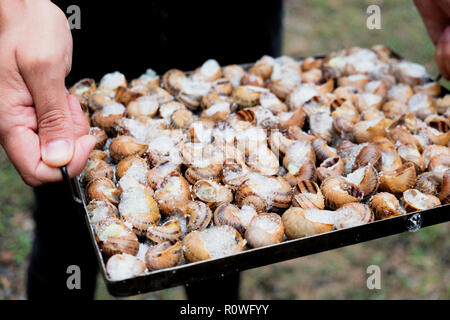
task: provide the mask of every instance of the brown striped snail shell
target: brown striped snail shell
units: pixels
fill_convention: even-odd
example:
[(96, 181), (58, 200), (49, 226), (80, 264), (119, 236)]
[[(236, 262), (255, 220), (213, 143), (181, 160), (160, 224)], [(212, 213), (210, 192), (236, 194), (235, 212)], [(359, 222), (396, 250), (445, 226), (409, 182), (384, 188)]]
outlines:
[(361, 189), (364, 194), (364, 199), (368, 199), (371, 196), (378, 190), (379, 184), (379, 180), (377, 171), (372, 165), (368, 164), (368, 165), (359, 168), (354, 171), (346, 176), (347, 181), (355, 184)]
[(121, 103), (125, 106), (127, 106), (130, 102), (134, 101), (140, 97), (144, 96), (146, 92), (146, 89), (145, 91), (139, 90), (134, 90), (131, 88), (124, 87), (120, 86), (115, 91), (115, 95), (114, 97), (117, 102)]
[(225, 78), (220, 78), (222, 79), (218, 79), (212, 83), (211, 92), (226, 96), (230, 95), (231, 94), (233, 89), (233, 85), (231, 81), (230, 80)]
[[(371, 141), (376, 145), (377, 145), (381, 152), (381, 162), (379, 168), (380, 171), (389, 171), (397, 169), (402, 166), (402, 161), (396, 150), (395, 146), (388, 139), (384, 137), (378, 136)], [(378, 165), (377, 168), (378, 170)]]
[(169, 241), (173, 242), (181, 240), (182, 234), (179, 220), (175, 217), (172, 217), (161, 225), (152, 225), (148, 227), (146, 234), (146, 238), (156, 243), (161, 243), (165, 241)]
[(187, 218), (187, 225), (186, 223), (187, 232), (195, 231), (196, 230), (200, 231), (206, 229), (209, 225), (211, 221), (212, 217), (212, 213), (210, 209), (204, 202), (200, 201), (187, 201), (181, 204), (177, 207), (176, 211), (180, 213)]
[(441, 186), (441, 190), (438, 196), (442, 204), (446, 204), (450, 203), (450, 170), (446, 170), (443, 176), (443, 178)]
[(88, 160), (106, 160), (108, 158), (108, 154), (105, 152), (101, 150), (93, 149), (89, 154)]
[(374, 138), (378, 136), (385, 136), (387, 127), (392, 124), (393, 120), (388, 119), (384, 118), (380, 119), (361, 121), (355, 124), (353, 128), (353, 132), (356, 143), (362, 143), (371, 141)]
[(283, 224), (281, 217), (277, 214), (273, 213), (262, 213), (253, 217), (245, 232), (245, 238), (249, 246), (256, 248), (274, 244), (279, 243), (283, 240), (284, 233), (284, 229)]
[(144, 274), (146, 270), (146, 265), (143, 261), (136, 257), (131, 255), (125, 254), (116, 254), (108, 259), (106, 266), (106, 271), (109, 277), (113, 281), (119, 281), (135, 277)]
[(156, 189), (161, 185), (166, 177), (170, 175), (175, 175), (180, 172), (180, 166), (176, 164), (169, 161), (166, 161), (153, 168), (148, 171), (147, 178), (148, 183), (151, 188)]
[(91, 127), (89, 131), (89, 135), (95, 136), (96, 142), (94, 149), (102, 149), (106, 143), (108, 136), (107, 136), (105, 131), (97, 127)]
[(283, 177), (292, 187), (299, 183), (299, 182), (304, 180), (308, 180), (312, 181), (316, 179), (316, 168), (312, 160), (306, 160), (302, 165), (298, 171), (294, 174), (287, 172)]
[(211, 107), (213, 105), (218, 103), (227, 102), (230, 104), (234, 101), (228, 96), (221, 95), (215, 92), (211, 92), (202, 97), (201, 106), (203, 109), (207, 109)]
[(440, 181), (442, 181), (444, 173), (450, 168), (450, 155), (446, 154), (439, 154), (441, 155), (436, 155), (430, 159), (429, 163), (428, 168), (430, 172), (433, 172), (434, 176)]
[(416, 185), (415, 183), (414, 189), (416, 189), (423, 193), (434, 195), (438, 195), (440, 191), (441, 187), (440, 189), (441, 184), (432, 172), (425, 172), (417, 176)]
[(176, 69), (170, 69), (163, 75), (162, 80), (162, 84), (164, 89), (173, 96), (178, 96), (182, 89), (182, 86), (180, 82), (180, 79), (186, 78), (186, 76), (183, 71)]
[(98, 223), (95, 228), (96, 238), (102, 250), (102, 252), (108, 256), (121, 253), (126, 253), (132, 255), (137, 255), (139, 248), (139, 244), (137, 236), (121, 221), (118, 219), (107, 219), (103, 221)]
[(89, 159), (85, 169), (84, 168), (83, 175), (83, 181), (87, 183), (97, 178), (102, 178), (113, 179), (114, 173), (113, 167), (103, 160), (95, 159), (96, 160)]
[(216, 226), (227, 225), (231, 226), (236, 229), (239, 233), (244, 234), (246, 226), (244, 226), (239, 216), (240, 210), (236, 205), (229, 203), (225, 203), (218, 206), (214, 212), (214, 223)]
[(194, 120), (194, 116), (190, 110), (184, 109), (179, 109), (181, 110), (177, 110), (172, 114), (171, 119), (171, 126), (176, 129), (185, 129), (189, 127), (192, 123)]
[(286, 235), (288, 239), (296, 239), (314, 235), (331, 231), (333, 229), (335, 213), (333, 211), (313, 209), (305, 209), (298, 207), (292, 207), (282, 214), (282, 220)]
[(69, 90), (70, 94), (74, 95), (77, 98), (81, 105), (88, 106), (89, 104), (88, 100), (90, 95), (96, 90), (96, 84), (94, 79), (89, 78), (85, 78), (80, 80), (72, 86)]
[(212, 180), (217, 182), (221, 180), (222, 166), (220, 163), (211, 163), (207, 166), (203, 167), (196, 167), (192, 166), (188, 168), (185, 172), (185, 177), (191, 184), (195, 184), (197, 181), (205, 179)]
[(344, 172), (344, 160), (339, 157), (330, 157), (322, 162), (320, 166), (317, 169), (316, 173), (319, 180), (322, 181), (328, 177), (333, 176), (342, 176)]
[(368, 203), (370, 207), (374, 213), (376, 218), (379, 220), (402, 215), (404, 211), (401, 207), (399, 202), (396, 197), (392, 194), (387, 192), (380, 192), (373, 196)]
[(321, 185), (321, 190), (326, 202), (327, 207), (334, 209), (337, 209), (343, 205), (350, 202), (360, 202), (363, 198), (364, 195), (361, 189), (356, 185), (352, 183), (346, 181), (345, 177), (339, 176), (330, 176), (323, 181)]
[(155, 199), (159, 205), (161, 212), (165, 215), (172, 215), (176, 208), (181, 204), (191, 199), (190, 186), (188, 182), (179, 174), (175, 174), (173, 175), (169, 175), (164, 178), (163, 181), (159, 187), (155, 192)]
[(291, 145), (295, 143), (295, 141), (288, 138), (280, 132), (279, 131), (275, 131), (270, 134), (269, 140), (269, 144), (271, 149), (276, 155), (285, 154), (287, 150)]
[(174, 267), (180, 265), (182, 262), (183, 256), (183, 252), (181, 242), (177, 240), (174, 244), (168, 241), (165, 241), (149, 248), (145, 255), (145, 259), (146, 265), (149, 270), (157, 270)]
[(224, 161), (222, 168), (222, 182), (228, 186), (233, 190), (236, 190), (247, 178), (247, 174), (249, 171), (246, 165), (243, 161), (239, 161), (233, 158), (229, 158)]
[(96, 90), (89, 95), (88, 100), (89, 109), (94, 112), (101, 109), (107, 105), (114, 103), (114, 99), (111, 96), (100, 90)]
[(397, 169), (390, 171), (384, 171), (380, 173), (380, 190), (384, 191), (389, 192), (396, 195), (400, 194), (414, 186), (416, 182), (416, 173), (415, 168), (413, 163), (407, 162)]
[(247, 72), (241, 79), (241, 85), (248, 85), (255, 86), (264, 87), (264, 79), (260, 76), (256, 74), (248, 73)]
[(130, 223), (136, 233), (141, 236), (145, 236), (148, 228), (152, 225), (158, 224), (160, 220), (160, 214), (158, 206), (151, 194), (144, 189), (140, 188), (130, 188), (123, 191), (121, 195), (118, 207), (122, 220), (126, 223)]
[(389, 130), (387, 137), (392, 143), (397, 144), (395, 143), (400, 143), (403, 145), (413, 146), (417, 148), (421, 153), (422, 151), (422, 146), (419, 140), (410, 133), (407, 129), (401, 127), (397, 127)]
[(373, 213), (368, 205), (360, 203), (347, 203), (337, 210), (335, 217), (334, 228), (338, 230), (366, 224), (374, 221), (375, 218)]
[(336, 150), (329, 146), (327, 144), (324, 140), (320, 138), (316, 138), (312, 143), (312, 146), (316, 156), (318, 163), (322, 163), (325, 160), (331, 157), (337, 157)]
[(123, 159), (128, 156), (133, 155), (141, 156), (147, 151), (148, 145), (139, 142), (135, 139), (129, 136), (119, 136), (114, 138), (111, 143), (109, 149), (110, 155), (115, 161), (119, 161)]
[(356, 169), (370, 165), (376, 168), (380, 167), (381, 161), (381, 152), (377, 145), (370, 143), (369, 144), (363, 147), (358, 154), (355, 159), (354, 166), (353, 164), (354, 169)]
[(445, 133), (435, 129), (427, 126), (427, 127), (421, 129), (420, 134), (425, 140), (427, 144), (434, 144), (441, 145), (445, 146), (449, 144), (450, 140), (450, 131), (445, 132)]
[(260, 146), (251, 150), (248, 155), (246, 159), (246, 163), (251, 170), (262, 174), (267, 176), (276, 175), (279, 170), (279, 160), (277, 156), (273, 153), (271, 149), (265, 146)]
[(305, 122), (305, 120), (306, 116), (302, 108), (299, 108), (295, 110), (290, 112), (280, 112), (278, 115), (280, 123), (280, 128), (283, 129), (287, 129), (292, 126), (296, 126), (300, 128), (302, 128)]
[(296, 207), (300, 207), (304, 209), (324, 209), (325, 206), (323, 194), (318, 186), (315, 182), (308, 180), (301, 180), (294, 188), (294, 193), (292, 201), (292, 205)]
[(222, 203), (230, 203), (233, 199), (233, 194), (231, 190), (220, 184), (212, 180), (199, 180), (192, 186), (192, 192), (194, 197), (206, 203), (209, 207), (213, 207), (213, 208)]
[(402, 145), (397, 148), (397, 152), (400, 157), (403, 161), (404, 162), (411, 162), (414, 164), (416, 171), (418, 175), (426, 169), (426, 165), (419, 151), (415, 146), (409, 145)]
[(217, 258), (239, 252), (243, 250), (245, 246), (245, 242), (237, 230), (230, 226), (226, 225), (216, 226), (200, 231), (193, 231), (186, 235), (182, 242), (183, 246), (182, 246), (186, 260), (190, 262), (194, 262), (213, 258)]
[(438, 197), (429, 194), (425, 194), (415, 189), (409, 189), (405, 191), (404, 190), (402, 199), (404, 206), (407, 212), (411, 212), (425, 210), (433, 208), (441, 205), (441, 202)]
[(250, 107), (254, 106), (258, 104), (261, 93), (267, 91), (267, 89), (254, 86), (242, 86), (242, 85), (234, 89), (232, 94), (234, 101), (238, 104), (243, 107)]
[(119, 197), (120, 191), (116, 187), (113, 181), (107, 178), (97, 178), (92, 180), (87, 184), (85, 192), (86, 192), (86, 197), (89, 201), (94, 200), (104, 200), (108, 201), (114, 205), (117, 205), (119, 202)]

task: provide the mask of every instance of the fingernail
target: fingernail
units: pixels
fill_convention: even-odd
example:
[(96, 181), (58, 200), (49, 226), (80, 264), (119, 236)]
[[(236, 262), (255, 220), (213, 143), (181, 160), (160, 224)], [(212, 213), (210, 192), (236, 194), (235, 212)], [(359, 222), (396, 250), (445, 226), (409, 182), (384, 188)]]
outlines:
[(66, 164), (71, 160), (73, 153), (73, 146), (69, 141), (65, 140), (57, 140), (49, 143), (46, 146), (42, 151), (42, 158), (45, 163), (52, 166), (62, 166)]

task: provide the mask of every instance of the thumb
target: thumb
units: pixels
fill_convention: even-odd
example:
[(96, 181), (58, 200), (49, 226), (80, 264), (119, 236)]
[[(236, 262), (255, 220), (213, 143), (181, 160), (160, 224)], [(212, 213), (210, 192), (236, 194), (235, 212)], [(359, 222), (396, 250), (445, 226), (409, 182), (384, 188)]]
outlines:
[(68, 164), (72, 159), (74, 152), (74, 130), (68, 103), (64, 81), (65, 76), (64, 72), (55, 72), (55, 68), (47, 68), (43, 69), (39, 67), (35, 69), (33, 68), (21, 73), (32, 96), (36, 111), (38, 126), (38, 132), (40, 145), (41, 157), (44, 163), (52, 167), (59, 167)]

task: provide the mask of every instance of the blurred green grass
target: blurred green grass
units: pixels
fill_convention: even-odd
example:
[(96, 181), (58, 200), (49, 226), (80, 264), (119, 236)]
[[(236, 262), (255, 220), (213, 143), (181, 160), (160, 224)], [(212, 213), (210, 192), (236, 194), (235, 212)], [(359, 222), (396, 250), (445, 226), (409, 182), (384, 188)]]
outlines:
[[(450, 223), (422, 229), (415, 233), (407, 233), (280, 263), (243, 272), (242, 277), (242, 298), (249, 299), (450, 299), (450, 293)], [(438, 73), (433, 57), (435, 49), (411, 0), (362, 1), (358, 0), (285, 0), (285, 20), (284, 53), (293, 56), (303, 56), (316, 55), (354, 46), (367, 47), (380, 43), (385, 44), (409, 60), (424, 64), (432, 76)], [(14, 251), (14, 263), (17, 267), (20, 285), (16, 297), (23, 297), (23, 272), (30, 246), (30, 231), (19, 227), (13, 217), (29, 211), (32, 200), (32, 191), (23, 184), (4, 153), (0, 151), (0, 227), (0, 252), (7, 250)], [(182, 286), (133, 297), (130, 299), (184, 299), (184, 292)], [(381, 9), (382, 30), (370, 30), (366, 28), (366, 7), (371, 4), (378, 4)], [(382, 290), (369, 290), (366, 286), (366, 268), (372, 264), (380, 265)], [(96, 299), (111, 299), (100, 276)], [(2, 296), (2, 285), (0, 281), (0, 299), (12, 296)]]

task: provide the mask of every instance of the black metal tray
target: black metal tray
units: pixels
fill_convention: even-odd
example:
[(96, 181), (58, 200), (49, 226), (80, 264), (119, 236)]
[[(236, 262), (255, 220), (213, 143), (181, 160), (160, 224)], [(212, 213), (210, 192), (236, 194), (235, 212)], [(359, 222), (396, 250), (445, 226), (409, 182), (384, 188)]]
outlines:
[[(90, 223), (87, 208), (87, 202), (78, 177), (70, 180), (67, 177), (67, 171), (63, 170), (66, 182), (70, 185), (74, 200), (78, 204), (80, 212), (85, 216), (86, 221), (105, 283), (110, 294), (119, 297), (135, 295), (204, 280), (216, 278), (229, 274), (321, 252), (405, 232), (416, 232), (421, 228), (450, 221), (450, 204), (431, 209), (382, 220), (359, 226), (325, 233), (293, 240), (288, 240), (277, 244), (259, 248), (250, 249), (234, 254), (225, 257), (190, 263), (170, 268), (155, 271), (129, 279), (118, 281), (111, 281), (107, 276), (105, 263), (100, 249), (95, 238), (94, 231)], [(244, 69), (249, 68), (252, 64), (241, 64)], [(392, 51), (395, 58), (402, 58), (398, 54)], [(443, 94), (448, 93), (447, 89), (443, 88)], [(323, 58), (323, 55), (315, 58)]]

